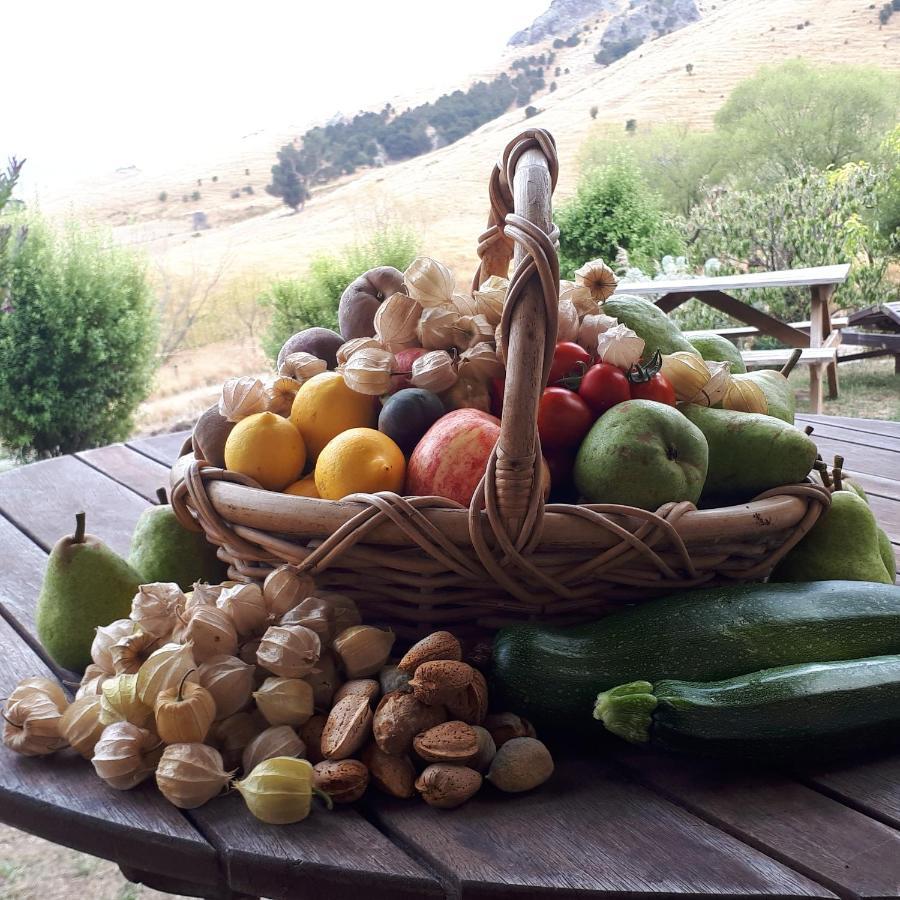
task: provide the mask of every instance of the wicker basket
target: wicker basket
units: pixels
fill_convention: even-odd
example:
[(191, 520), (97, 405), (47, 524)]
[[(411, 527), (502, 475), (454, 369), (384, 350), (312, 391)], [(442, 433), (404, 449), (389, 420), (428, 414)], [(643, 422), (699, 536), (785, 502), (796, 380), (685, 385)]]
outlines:
[(536, 404), (548, 374), (557, 328), (558, 290), (557, 229), (552, 225), (550, 197), (558, 174), (554, 142), (548, 132), (536, 129), (524, 132), (507, 147), (490, 180), (490, 220), (477, 249), (482, 261), (472, 283), (477, 286), (490, 274), (506, 276), (514, 253), (516, 263), (500, 328), (507, 341), (507, 380), (499, 440), (469, 510), (440, 497), (401, 497), (394, 494), (356, 495), (335, 502), (262, 491), (252, 480), (193, 458), (189, 447), (172, 471), (172, 503), (183, 524), (204, 530), (237, 580), (261, 580), (275, 567), (288, 563), (313, 575), (321, 586), (349, 594), (357, 601), (367, 621), (388, 624), (408, 638), (443, 626), (474, 637), (507, 624), (535, 618), (562, 624), (598, 617), (622, 605), (672, 591), (716, 582), (764, 579), (782, 556), (808, 531), (831, 500), (827, 490), (811, 483), (780, 487), (738, 507), (698, 510), (688, 502), (666, 504), (654, 512), (614, 505), (544, 504), (535, 468), (541, 452), (536, 430)]

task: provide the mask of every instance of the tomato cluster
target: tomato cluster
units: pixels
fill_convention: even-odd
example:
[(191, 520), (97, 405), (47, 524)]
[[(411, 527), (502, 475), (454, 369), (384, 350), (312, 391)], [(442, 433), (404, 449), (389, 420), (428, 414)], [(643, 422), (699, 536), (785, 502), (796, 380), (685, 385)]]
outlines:
[(654, 361), (644, 366), (636, 365), (627, 373), (616, 366), (602, 362), (595, 362), (585, 349), (573, 342), (562, 342), (556, 345), (548, 381), (539, 402), (537, 423), (542, 447), (555, 483), (559, 484), (558, 477), (564, 480), (569, 476), (578, 447), (595, 422), (609, 409), (622, 402), (633, 399), (651, 400), (674, 406), (676, 401), (674, 389), (659, 371)]

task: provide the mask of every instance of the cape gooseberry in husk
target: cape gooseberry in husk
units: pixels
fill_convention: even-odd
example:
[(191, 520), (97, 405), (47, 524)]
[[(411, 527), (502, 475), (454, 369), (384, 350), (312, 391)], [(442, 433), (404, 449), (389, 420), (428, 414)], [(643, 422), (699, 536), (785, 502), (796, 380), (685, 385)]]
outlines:
[(248, 776), (240, 781), (235, 782), (234, 787), (241, 793), (250, 812), (257, 818), (269, 824), (291, 824), (305, 819), (309, 813), (313, 794), (322, 796), (328, 807), (332, 806), (330, 798), (313, 786), (314, 767), (306, 760), (284, 757), (275, 757), (258, 764)]
[(204, 459), (214, 466), (225, 469), (224, 449), (227, 439), (236, 423), (229, 421), (220, 414), (217, 403), (208, 408), (198, 419), (194, 426), (192, 434), (192, 443), (194, 456), (198, 459)]

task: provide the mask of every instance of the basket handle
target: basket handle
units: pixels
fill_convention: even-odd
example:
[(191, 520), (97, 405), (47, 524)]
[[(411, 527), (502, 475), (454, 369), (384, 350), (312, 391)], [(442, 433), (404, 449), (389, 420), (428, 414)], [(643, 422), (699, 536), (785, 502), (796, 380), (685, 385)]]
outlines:
[(499, 440), (490, 460), (486, 476), (473, 501), (473, 512), (483, 504), (495, 535), (504, 537), (519, 551), (537, 541), (543, 509), (540, 443), (537, 434), (537, 405), (548, 376), (557, 332), (559, 272), (557, 248), (558, 230), (552, 223), (551, 195), (557, 181), (558, 163), (553, 137), (543, 129), (529, 129), (510, 142), (493, 171), (490, 184), (491, 211), (488, 230), (480, 237), (478, 252), (482, 262), (474, 279), (476, 288), (489, 274), (506, 275), (512, 246), (515, 266), (500, 325), (507, 372)]

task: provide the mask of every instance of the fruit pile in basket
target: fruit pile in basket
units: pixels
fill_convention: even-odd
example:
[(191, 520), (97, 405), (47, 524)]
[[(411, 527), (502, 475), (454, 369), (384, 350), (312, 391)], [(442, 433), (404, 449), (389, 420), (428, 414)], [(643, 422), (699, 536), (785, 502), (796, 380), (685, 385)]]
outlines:
[[(499, 435), (506, 373), (501, 323), (509, 282), (493, 275), (470, 294), (457, 290), (452, 273), (438, 261), (420, 256), (403, 272), (383, 266), (362, 275), (345, 290), (339, 305), (339, 333), (312, 327), (290, 337), (277, 357), (278, 374), (267, 382), (251, 377), (234, 378), (224, 385), (219, 403), (202, 414), (193, 432), (195, 456), (253, 479), (264, 489), (335, 501), (357, 493), (391, 491), (407, 495), (437, 495), (468, 506)], [(579, 268), (573, 282), (560, 282), (557, 342), (547, 385), (539, 400), (537, 423), (544, 460), (545, 491), (550, 500), (622, 504), (652, 510), (671, 500), (710, 506), (741, 503), (770, 488), (805, 480), (817, 456), (810, 437), (793, 427), (794, 398), (785, 376), (777, 371), (746, 373), (739, 353), (728, 341), (711, 334), (689, 342), (663, 312), (644, 298), (614, 294), (617, 277), (600, 259)]]
[(395, 634), (363, 623), (353, 599), (316, 588), (311, 579), (286, 566), (272, 572), (264, 584), (197, 584), (185, 594), (176, 583), (142, 584), (130, 604), (130, 615), (96, 629), (88, 664), (72, 702), (57, 682), (41, 676), (24, 680), (9, 694), (4, 707), (3, 744), (24, 756), (46, 756), (69, 747), (91, 762), (98, 776), (114, 789), (127, 790), (153, 777), (166, 799), (182, 809), (201, 806), (230, 786), (239, 791), (252, 815), (273, 825), (305, 819), (315, 793), (330, 804), (358, 801), (370, 786), (399, 799), (419, 797), (435, 808), (455, 808), (474, 796), (486, 780), (503, 793), (533, 790), (553, 774), (553, 759), (528, 722), (509, 712), (489, 715), (488, 685), (480, 671), (463, 660), (463, 649), (454, 635), (443, 630), (426, 636), (399, 658), (391, 658)]

